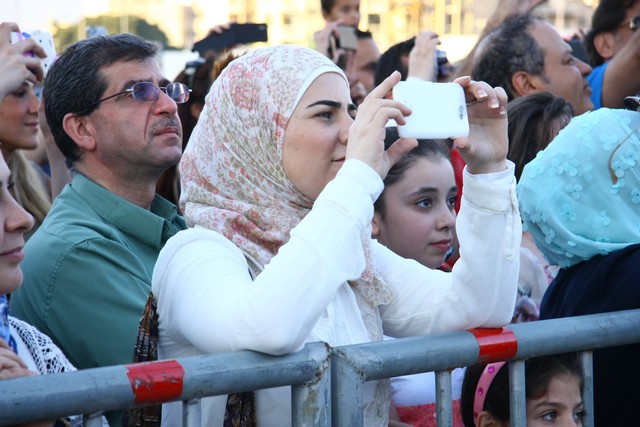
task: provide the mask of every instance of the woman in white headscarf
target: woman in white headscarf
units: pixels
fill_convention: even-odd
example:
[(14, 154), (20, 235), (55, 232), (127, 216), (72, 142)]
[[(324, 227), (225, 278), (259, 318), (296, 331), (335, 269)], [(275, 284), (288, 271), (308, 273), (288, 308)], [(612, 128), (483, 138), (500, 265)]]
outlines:
[[(181, 163), (184, 213), (191, 228), (169, 240), (157, 262), (152, 285), (157, 300), (160, 323), (159, 357), (172, 358), (206, 353), (251, 350), (279, 355), (298, 350), (307, 342), (323, 341), (335, 346), (381, 340), (383, 333), (396, 337), (458, 330), (480, 326), (497, 327), (509, 322), (515, 302), (521, 228), (515, 200), (513, 166), (506, 161), (506, 97), (503, 91), (465, 78), (459, 81), (465, 90), (470, 106), (471, 136), (455, 141), (467, 161), (465, 191), (458, 227), (463, 256), (451, 273), (431, 270), (411, 260), (401, 258), (370, 238), (373, 203), (382, 189), (382, 178), (397, 159), (414, 147), (415, 141), (401, 140), (384, 151), (385, 124), (392, 118), (402, 123), (411, 110), (396, 101), (383, 98), (400, 79), (396, 72), (365, 99), (354, 122), (355, 108), (351, 103), (348, 84), (343, 72), (329, 60), (311, 49), (286, 45), (256, 50), (232, 62), (215, 81)], [(255, 392), (258, 425), (286, 426), (290, 424), (290, 395), (282, 388)], [(387, 425), (389, 394), (388, 381), (372, 381), (364, 386), (364, 419), (367, 426)], [(223, 425), (225, 397), (203, 399), (202, 425)], [(163, 425), (180, 426), (180, 406), (164, 405)]]

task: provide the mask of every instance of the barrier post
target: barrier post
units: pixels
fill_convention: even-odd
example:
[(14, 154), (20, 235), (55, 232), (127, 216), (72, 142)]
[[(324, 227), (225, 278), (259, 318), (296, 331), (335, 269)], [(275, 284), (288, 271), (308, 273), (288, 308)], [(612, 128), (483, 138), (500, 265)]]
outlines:
[(516, 427), (526, 427), (526, 398), (525, 367), (524, 360), (513, 360), (508, 363), (509, 375), (510, 410), (510, 425)]
[(330, 364), (329, 354), (327, 354), (327, 359), (325, 364), (320, 365), (315, 378), (311, 381), (301, 384), (292, 386), (292, 426), (308, 426), (331, 427), (331, 387)]
[(593, 395), (594, 397), (593, 374), (593, 351), (581, 351), (579, 354), (584, 380), (583, 391), (583, 406), (585, 411), (585, 415), (583, 419), (583, 427), (595, 427), (594, 408), (594, 402)]
[(201, 398), (193, 398), (183, 402), (183, 427), (201, 427)]
[(444, 427), (452, 427), (453, 423), (452, 398), (452, 388), (451, 371), (445, 370), (445, 371), (436, 371), (436, 420), (437, 426)]
[(332, 410), (332, 427), (363, 427), (364, 423), (362, 410), (363, 402), (361, 389), (365, 380), (361, 372), (355, 364), (350, 360), (349, 353), (346, 353), (339, 348), (334, 348), (331, 358)]
[(84, 414), (83, 417), (83, 426), (86, 427), (102, 427), (103, 425), (102, 417), (103, 415), (102, 411), (90, 414)]

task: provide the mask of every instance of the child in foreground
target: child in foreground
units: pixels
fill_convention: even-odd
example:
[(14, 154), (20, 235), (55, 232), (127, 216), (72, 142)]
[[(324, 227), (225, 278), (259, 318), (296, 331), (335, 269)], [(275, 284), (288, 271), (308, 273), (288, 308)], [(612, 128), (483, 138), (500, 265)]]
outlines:
[[(582, 426), (584, 411), (581, 394), (584, 381), (580, 365), (574, 352), (533, 358), (526, 361), (525, 366), (527, 427), (556, 426)], [(471, 366), (466, 370), (462, 388), (461, 405), (462, 417), (465, 427), (508, 426), (510, 421), (509, 402), (509, 371), (506, 361)]]

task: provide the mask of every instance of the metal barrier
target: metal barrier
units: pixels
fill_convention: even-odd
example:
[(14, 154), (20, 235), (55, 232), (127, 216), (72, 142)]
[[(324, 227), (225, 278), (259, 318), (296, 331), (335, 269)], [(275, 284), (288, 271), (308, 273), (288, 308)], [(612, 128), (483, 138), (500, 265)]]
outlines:
[(439, 427), (452, 425), (450, 369), (482, 362), (509, 360), (511, 387), (511, 426), (517, 427), (525, 426), (524, 358), (574, 351), (580, 351), (585, 373), (585, 407), (589, 416), (584, 425), (593, 426), (593, 393), (591, 351), (595, 349), (635, 343), (640, 343), (640, 309), (511, 325), (501, 329), (484, 329), (339, 347), (332, 349), (322, 343), (307, 344), (301, 352), (279, 357), (274, 357), (252, 352), (243, 352), (191, 357), (173, 360), (91, 369), (75, 372), (0, 381), (0, 426), (42, 419), (53, 419), (71, 414), (85, 414), (85, 427), (100, 426), (101, 411), (123, 409), (133, 405), (165, 402), (179, 400), (183, 401), (185, 427), (199, 426), (199, 398), (287, 385), (292, 385), (293, 426), (363, 426), (361, 387), (367, 381), (429, 371), (437, 371), (437, 419)]

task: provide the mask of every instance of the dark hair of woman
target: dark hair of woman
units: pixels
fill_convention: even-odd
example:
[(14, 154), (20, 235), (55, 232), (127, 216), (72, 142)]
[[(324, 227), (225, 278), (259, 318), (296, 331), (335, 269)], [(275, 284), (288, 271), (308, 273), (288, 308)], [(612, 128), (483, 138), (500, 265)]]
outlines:
[(516, 179), (519, 180), (525, 165), (529, 162), (554, 139), (559, 130), (568, 124), (573, 116), (573, 110), (570, 104), (563, 98), (544, 92), (518, 98), (508, 103), (508, 126), (509, 146), (507, 158), (515, 163), (515, 171)]

